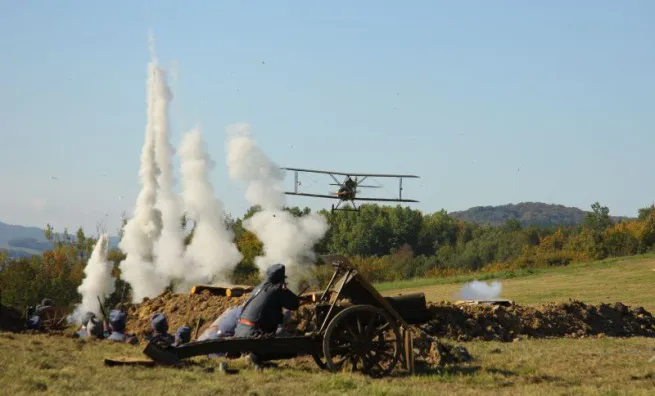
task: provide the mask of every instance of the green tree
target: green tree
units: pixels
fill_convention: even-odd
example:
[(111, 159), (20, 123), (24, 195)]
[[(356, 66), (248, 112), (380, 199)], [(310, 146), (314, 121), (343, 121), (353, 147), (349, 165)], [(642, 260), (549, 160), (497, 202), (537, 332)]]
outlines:
[(504, 231), (509, 232), (514, 232), (518, 231), (522, 229), (521, 223), (518, 220), (514, 219), (508, 219), (503, 226)]
[(433, 255), (441, 248), (445, 246), (456, 246), (458, 230), (458, 221), (446, 213), (445, 209), (431, 214), (424, 215), (418, 237), (416, 252), (423, 255)]
[(651, 214), (655, 213), (655, 204), (645, 208), (640, 208), (638, 211), (638, 220), (643, 221), (647, 220)]
[(612, 221), (610, 217), (608, 207), (601, 206), (599, 202), (595, 202), (591, 207), (593, 212), (587, 214), (585, 220), (585, 225), (590, 229), (594, 231), (600, 232), (604, 231), (612, 225)]
[(602, 259), (608, 257), (608, 249), (605, 243), (605, 231), (612, 225), (612, 221), (609, 215), (609, 210), (607, 207), (601, 206), (599, 202), (595, 202), (591, 207), (593, 212), (587, 214), (585, 221), (585, 226), (589, 230), (590, 244), (590, 252), (592, 257), (596, 259)]

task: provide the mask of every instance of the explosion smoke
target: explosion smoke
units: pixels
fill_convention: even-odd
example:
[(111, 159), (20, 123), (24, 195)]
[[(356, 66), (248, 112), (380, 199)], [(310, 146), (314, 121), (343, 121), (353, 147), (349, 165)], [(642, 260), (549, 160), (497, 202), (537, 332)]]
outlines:
[(328, 229), (327, 220), (322, 216), (314, 213), (298, 218), (283, 209), (285, 205), (285, 198), (283, 188), (283, 171), (268, 158), (251, 137), (249, 124), (236, 124), (228, 127), (227, 162), (230, 178), (247, 184), (246, 198), (253, 205), (259, 205), (262, 210), (243, 222), (244, 228), (256, 234), (264, 246), (264, 255), (256, 258), (255, 263), (262, 272), (275, 263), (284, 263), (292, 286), (296, 286), (301, 277), (307, 275), (309, 266), (315, 258), (313, 247), (321, 239)]
[(173, 149), (169, 141), (169, 131), (168, 108), (172, 95), (166, 83), (166, 76), (163, 70), (156, 66), (154, 76), (154, 95), (153, 126), (155, 138), (155, 158), (160, 171), (158, 179), (160, 189), (157, 202), (157, 208), (161, 211), (163, 228), (154, 246), (155, 258), (155, 266), (158, 273), (166, 277), (169, 281), (183, 279), (185, 274), (185, 268), (182, 261), (184, 249), (184, 235), (181, 223), (182, 214), (179, 197), (174, 191), (174, 180), (172, 160), (173, 154)]
[(502, 285), (498, 281), (494, 281), (489, 284), (479, 281), (473, 281), (465, 284), (460, 291), (460, 298), (464, 300), (488, 300), (497, 299), (500, 297), (502, 290)]
[(284, 175), (281, 169), (270, 160), (251, 137), (249, 124), (234, 124), (227, 127), (228, 138), (227, 157), (227, 163), (230, 177), (234, 180), (247, 183), (246, 198), (252, 205), (258, 205), (264, 210), (281, 210), (285, 204), (285, 200), (283, 188), (283, 181)]
[(186, 250), (185, 261), (188, 265), (186, 276), (186, 283), (194, 283), (229, 282), (233, 270), (243, 257), (233, 242), (234, 235), (227, 227), (225, 220), (223, 205), (214, 195), (209, 174), (214, 165), (205, 148), (200, 130), (196, 128), (184, 135), (179, 151), (181, 162), (181, 167), (183, 190), (183, 196), (189, 216), (195, 222), (195, 226), (192, 240)]
[(120, 263), (121, 276), (132, 288), (132, 301), (139, 304), (145, 296), (151, 298), (159, 294), (168, 284), (167, 280), (156, 273), (153, 258), (154, 241), (159, 237), (162, 227), (161, 213), (155, 207), (157, 195), (157, 168), (155, 162), (154, 118), (155, 99), (154, 90), (157, 74), (157, 65), (152, 61), (148, 66), (147, 107), (147, 120), (144, 144), (141, 155), (141, 166), (139, 171), (142, 188), (137, 198), (135, 212), (124, 227), (124, 234), (119, 244), (119, 248), (126, 254), (126, 258)]
[(115, 280), (112, 274), (113, 265), (107, 260), (109, 236), (106, 234), (102, 234), (96, 243), (90, 258), (84, 270), (85, 277), (82, 283), (77, 290), (82, 297), (82, 301), (77, 307), (73, 315), (73, 319), (79, 323), (82, 315), (87, 312), (92, 312), (100, 317), (101, 311), (99, 304), (98, 297), (103, 302), (115, 290)]

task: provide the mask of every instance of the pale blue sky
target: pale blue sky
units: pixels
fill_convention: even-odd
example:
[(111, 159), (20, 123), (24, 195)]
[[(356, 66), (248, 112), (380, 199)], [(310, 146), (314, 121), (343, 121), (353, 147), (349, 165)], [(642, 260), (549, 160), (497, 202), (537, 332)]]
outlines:
[[(523, 201), (542, 201), (587, 208), (597, 199), (617, 215), (632, 215), (655, 199), (655, 183), (651, 181), (655, 98), (655, 1), (331, 1), (112, 1), (4, 1), (0, 1), (0, 221), (27, 225), (84, 226), (91, 229), (104, 217), (111, 232), (117, 228), (122, 210), (131, 211), (139, 188), (137, 172), (145, 125), (145, 95), (148, 28), (154, 28), (158, 56), (163, 66), (177, 64), (179, 79), (174, 84), (172, 144), (177, 145), (183, 132), (199, 122), (217, 166), (212, 177), (218, 196), (236, 217), (248, 207), (242, 188), (228, 181), (224, 155), (225, 127), (234, 122), (250, 122), (259, 145), (280, 165), (336, 170), (419, 174), (423, 179), (406, 182), (405, 195), (422, 201), (414, 207), (430, 212)], [(332, 201), (289, 198), (289, 204), (328, 208)], [(313, 192), (328, 192), (329, 179), (314, 177)], [(379, 193), (388, 197), (395, 192), (395, 183)]]

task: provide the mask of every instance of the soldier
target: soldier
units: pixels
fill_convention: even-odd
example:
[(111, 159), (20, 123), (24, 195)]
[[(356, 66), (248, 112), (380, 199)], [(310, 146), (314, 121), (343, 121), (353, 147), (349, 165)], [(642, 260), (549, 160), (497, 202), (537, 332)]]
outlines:
[(44, 298), (41, 303), (35, 307), (28, 307), (28, 315), (27, 328), (37, 330), (43, 330), (43, 325), (44, 317), (47, 313), (51, 313), (54, 309), (52, 300), (48, 298)]
[(139, 342), (133, 335), (129, 335), (125, 334), (126, 324), (126, 314), (119, 310), (112, 310), (109, 315), (109, 324), (111, 331), (111, 333), (107, 339), (112, 341), (123, 342), (127, 342), (131, 344), (135, 344)]
[(98, 319), (94, 316), (88, 322), (86, 326), (86, 333), (85, 337), (94, 337), (100, 339), (105, 339), (105, 334), (103, 322)]
[(156, 313), (152, 318), (151, 325), (153, 333), (149, 339), (156, 337), (163, 338), (171, 344), (175, 342), (175, 337), (168, 333), (169, 326), (167, 320), (166, 316), (162, 313)]
[(201, 335), (198, 339), (199, 341), (211, 339), (217, 339), (223, 337), (230, 337), (234, 336), (238, 320), (241, 315), (243, 308), (242, 304), (241, 306), (232, 307), (223, 312)]
[[(224, 337), (233, 337), (235, 333), (235, 329), (238, 321), (243, 309), (243, 305), (232, 307), (225, 311), (198, 337), (197, 341), (214, 340)], [(208, 358), (217, 358), (222, 356), (235, 357), (239, 357), (238, 353), (236, 356), (230, 354), (218, 353), (208, 354)]]
[(96, 315), (92, 312), (88, 311), (82, 316), (81, 325), (81, 326), (77, 333), (76, 333), (78, 337), (86, 337), (88, 334), (88, 325), (90, 320), (96, 318)]
[[(300, 302), (298, 296), (288, 289), (286, 283), (285, 266), (281, 264), (275, 264), (268, 269), (264, 281), (253, 290), (250, 297), (245, 304), (235, 331), (235, 337), (255, 337), (263, 335), (274, 335), (284, 320), (283, 308), (290, 310), (298, 309)], [(270, 360), (266, 357), (252, 352), (249, 357), (253, 364), (260, 369), (264, 360)]]
[(36, 315), (40, 315), (45, 312), (52, 309), (53, 305), (52, 299), (48, 298), (44, 298), (41, 303), (41, 304), (36, 306), (35, 313)]
[(173, 345), (177, 346), (181, 345), (190, 341), (191, 337), (191, 328), (187, 326), (183, 326), (179, 328), (178, 328), (175, 334), (175, 341)]

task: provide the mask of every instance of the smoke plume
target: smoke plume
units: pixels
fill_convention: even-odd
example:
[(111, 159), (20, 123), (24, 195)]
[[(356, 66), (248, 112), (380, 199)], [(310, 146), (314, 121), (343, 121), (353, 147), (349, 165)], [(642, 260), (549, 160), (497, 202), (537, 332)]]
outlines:
[(231, 230), (227, 228), (223, 205), (219, 200), (215, 198), (210, 179), (210, 172), (214, 165), (205, 148), (200, 130), (196, 128), (185, 135), (178, 151), (181, 158), (181, 167), (183, 190), (183, 196), (189, 217), (194, 220), (195, 226), (192, 240), (186, 250), (185, 260), (187, 264), (186, 281), (187, 285), (193, 283), (229, 282), (232, 271), (243, 257), (233, 242), (234, 236)]
[(141, 183), (141, 189), (137, 198), (135, 210), (133, 215), (124, 227), (124, 234), (119, 244), (119, 248), (126, 254), (126, 258), (120, 263), (121, 277), (132, 287), (132, 298), (135, 303), (141, 302), (146, 297), (151, 298), (157, 296), (169, 284), (165, 278), (157, 274), (153, 262), (154, 250), (154, 241), (159, 237), (162, 227), (161, 212), (155, 208), (157, 196), (157, 180), (158, 170), (155, 162), (154, 115), (156, 97), (154, 92), (157, 76), (157, 65), (152, 61), (148, 66), (147, 103), (147, 118), (145, 139), (141, 155), (141, 164), (139, 172)]
[(169, 103), (172, 97), (170, 90), (166, 82), (166, 73), (156, 66), (154, 76), (154, 88), (153, 128), (155, 137), (155, 158), (160, 172), (158, 176), (159, 192), (156, 206), (161, 213), (163, 227), (154, 247), (155, 257), (155, 265), (157, 272), (166, 277), (169, 281), (183, 279), (185, 274), (185, 268), (182, 261), (184, 249), (184, 234), (181, 223), (182, 213), (180, 206), (180, 198), (174, 191), (173, 149), (169, 141), (169, 122), (168, 115)]
[(494, 281), (489, 284), (479, 281), (473, 281), (465, 284), (460, 291), (460, 298), (464, 300), (486, 300), (497, 299), (500, 297), (502, 290), (502, 286), (500, 282)]
[(284, 174), (281, 169), (270, 160), (251, 137), (249, 124), (234, 124), (227, 127), (228, 138), (227, 155), (227, 163), (230, 177), (234, 180), (247, 183), (246, 198), (252, 205), (259, 205), (264, 210), (281, 210), (285, 204), (283, 185)]
[(84, 270), (85, 277), (82, 283), (77, 290), (82, 297), (82, 301), (77, 307), (73, 315), (73, 319), (78, 322), (83, 314), (87, 312), (92, 312), (100, 317), (101, 311), (98, 299), (103, 302), (115, 290), (115, 280), (112, 274), (113, 265), (107, 260), (109, 236), (105, 234), (98, 239), (90, 258)]
[(262, 272), (275, 263), (285, 264), (291, 285), (295, 286), (301, 277), (308, 275), (310, 266), (315, 259), (314, 246), (324, 235), (328, 228), (327, 220), (322, 216), (314, 213), (298, 218), (283, 209), (285, 205), (285, 197), (283, 187), (283, 171), (266, 156), (251, 137), (249, 124), (236, 124), (228, 127), (227, 162), (230, 177), (247, 185), (246, 196), (251, 205), (258, 205), (263, 209), (243, 222), (244, 228), (255, 234), (264, 245), (264, 256), (257, 257), (255, 263)]

